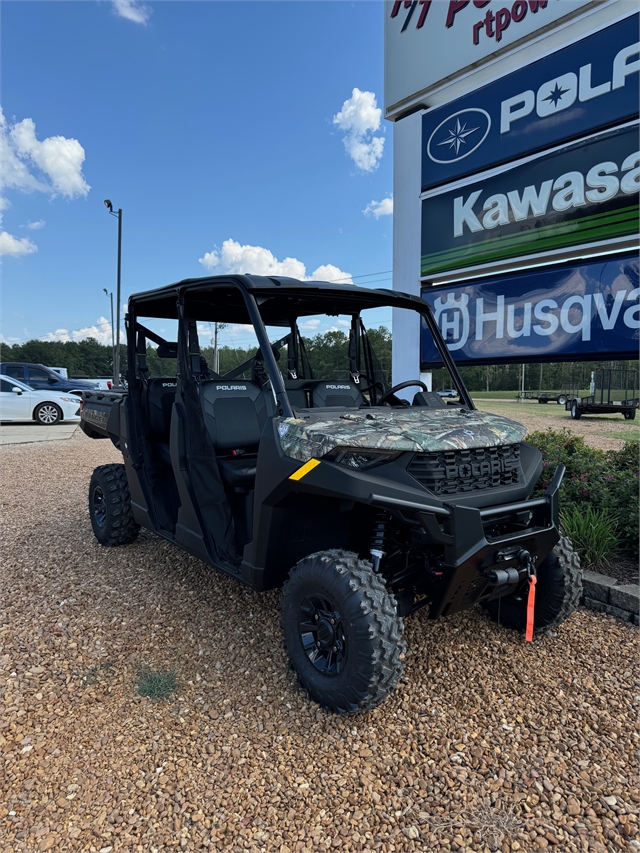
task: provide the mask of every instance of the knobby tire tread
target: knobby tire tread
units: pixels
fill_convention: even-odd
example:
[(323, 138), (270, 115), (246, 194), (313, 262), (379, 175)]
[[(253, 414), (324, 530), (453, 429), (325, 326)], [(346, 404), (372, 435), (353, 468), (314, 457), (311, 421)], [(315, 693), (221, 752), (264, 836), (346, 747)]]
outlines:
[[(374, 573), (370, 565), (352, 553), (334, 549), (309, 555), (297, 564), (283, 587), (283, 603), (281, 625), (285, 641), (285, 648), (293, 659), (293, 653), (287, 641), (298, 642), (297, 626), (287, 626), (285, 615), (286, 604), (289, 598), (295, 599), (295, 590), (301, 583), (323, 581), (330, 589), (336, 581), (341, 590), (344, 603), (356, 597), (360, 600), (359, 613), (353, 622), (354, 634), (349, 651), (351, 663), (348, 688), (332, 689), (331, 678), (325, 677), (328, 683), (325, 687), (313, 683), (318, 678), (308, 679), (304, 665), (301, 670), (291, 661), (301, 686), (325, 709), (343, 714), (363, 712), (375, 708), (393, 691), (402, 673), (406, 645), (403, 638), (403, 623), (397, 612), (395, 600), (388, 594), (382, 577)], [(353, 668), (354, 656), (358, 664)]]
[(101, 529), (102, 536), (93, 528), (97, 539), (105, 546), (118, 546), (130, 544), (137, 538), (141, 527), (135, 522), (131, 505), (131, 498), (124, 464), (113, 463), (97, 467), (93, 473), (90, 486), (90, 506), (92, 493), (95, 485), (99, 485), (102, 489), (107, 506), (107, 515), (105, 527)]

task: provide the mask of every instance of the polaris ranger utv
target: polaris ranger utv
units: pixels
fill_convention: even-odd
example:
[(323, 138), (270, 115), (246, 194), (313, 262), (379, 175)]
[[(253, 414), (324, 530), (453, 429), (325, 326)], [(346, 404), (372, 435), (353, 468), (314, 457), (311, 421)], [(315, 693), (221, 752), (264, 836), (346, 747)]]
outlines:
[[(495, 621), (528, 632), (560, 624), (578, 605), (582, 581), (576, 556), (558, 529), (558, 492), (564, 470), (560, 465), (545, 495), (530, 499), (542, 469), (541, 453), (523, 440), (526, 428), (510, 419), (476, 410), (425, 301), (399, 292), (277, 277), (234, 275), (189, 280), (130, 297), (126, 323), (128, 346), (128, 390), (124, 392), (85, 392), (81, 425), (87, 436), (109, 437), (124, 456), (124, 465), (103, 465), (94, 470), (89, 489), (90, 518), (97, 541), (108, 546), (130, 544), (143, 526), (258, 591), (282, 586), (282, 628), (291, 663), (310, 696), (328, 710), (346, 714), (376, 707), (397, 684), (404, 661), (403, 618), (423, 606), (434, 619), (480, 603)], [(389, 310), (414, 312), (416, 334), (432, 335), (459, 399), (447, 402), (416, 379), (389, 388), (362, 317), (378, 320)], [(256, 355), (222, 375), (212, 372), (199, 348), (204, 323), (227, 323), (256, 338)], [(299, 331), (318, 329), (327, 322), (349, 331), (342, 368), (331, 373)], [(165, 377), (151, 377), (146, 361), (148, 340), (168, 365)], [(173, 324), (177, 340), (168, 340), (159, 333)], [(410, 400), (398, 395), (415, 385)]]

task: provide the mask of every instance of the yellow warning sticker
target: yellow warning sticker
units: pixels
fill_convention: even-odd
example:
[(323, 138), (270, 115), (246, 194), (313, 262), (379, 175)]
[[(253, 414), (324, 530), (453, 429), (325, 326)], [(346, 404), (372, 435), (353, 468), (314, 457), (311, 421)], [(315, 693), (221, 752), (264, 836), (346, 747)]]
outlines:
[(289, 479), (296, 480), (300, 480), (313, 469), (320, 464), (320, 460), (312, 458), (289, 477)]

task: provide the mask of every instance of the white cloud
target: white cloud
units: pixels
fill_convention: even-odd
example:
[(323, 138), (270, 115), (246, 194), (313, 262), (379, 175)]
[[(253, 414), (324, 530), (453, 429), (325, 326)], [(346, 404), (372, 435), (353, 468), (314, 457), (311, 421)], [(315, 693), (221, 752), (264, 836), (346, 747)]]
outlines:
[(85, 159), (85, 150), (76, 139), (54, 136), (39, 141), (36, 137), (35, 124), (31, 118), (26, 118), (10, 127), (8, 136), (15, 155), (23, 161), (27, 160), (39, 168), (49, 179), (50, 184), (44, 189), (53, 195), (61, 194), (70, 198), (87, 195), (90, 188), (82, 174), (82, 165)]
[(370, 172), (376, 169), (383, 154), (385, 138), (372, 135), (380, 129), (382, 110), (378, 108), (375, 94), (354, 88), (351, 97), (344, 102), (340, 111), (333, 118), (333, 124), (345, 133), (343, 143), (348, 154), (354, 162), (357, 168), (365, 172)]
[(321, 324), (321, 319), (314, 318), (302, 322), (298, 324), (301, 330), (310, 331), (317, 331)]
[(337, 267), (331, 264), (319, 266), (308, 278), (308, 280), (316, 280), (334, 282), (334, 283), (343, 284), (354, 283), (351, 276), (352, 275), (341, 270)]
[(330, 264), (318, 267), (310, 276), (306, 276), (306, 267), (304, 263), (294, 258), (289, 257), (279, 261), (270, 250), (259, 246), (243, 245), (232, 239), (226, 239), (221, 248), (205, 253), (199, 261), (206, 269), (217, 273), (246, 274), (269, 276), (286, 276), (304, 280), (322, 280), (339, 281), (343, 283), (352, 283), (351, 275)]
[(145, 24), (147, 23), (151, 13), (151, 9), (136, 0), (112, 0), (112, 6), (115, 13), (119, 16), (134, 23)]
[(17, 238), (3, 230), (0, 234), (0, 255), (5, 256), (19, 256), (31, 254), (37, 251), (37, 246), (27, 237), (21, 238)]
[[(43, 192), (52, 197), (62, 195), (71, 198), (87, 195), (90, 189), (82, 174), (82, 165), (85, 159), (85, 151), (77, 140), (60, 136), (52, 136), (39, 141), (36, 136), (35, 124), (31, 118), (12, 123), (7, 121), (0, 106), (0, 161), (2, 168), (0, 185), (2, 189), (11, 189), (23, 192)], [(28, 238), (18, 239), (3, 231), (0, 240), (0, 254), (11, 255), (30, 254), (38, 250), (36, 245)], [(0, 222), (2, 212), (11, 206), (9, 200), (0, 195)], [(37, 230), (45, 226), (44, 219), (28, 223), (27, 228)], [(34, 166), (39, 175), (33, 172)]]
[[(39, 340), (48, 341), (60, 341), (64, 342), (84, 340), (88, 338), (93, 338), (103, 345), (111, 345), (112, 340), (111, 335), (111, 325), (107, 318), (100, 316), (94, 325), (71, 331), (61, 328), (40, 337)], [(122, 329), (120, 339), (121, 343), (126, 343), (124, 332)]]
[(366, 216), (373, 215), (376, 219), (382, 216), (393, 214), (393, 197), (383, 198), (381, 201), (371, 201), (364, 210), (363, 212)]

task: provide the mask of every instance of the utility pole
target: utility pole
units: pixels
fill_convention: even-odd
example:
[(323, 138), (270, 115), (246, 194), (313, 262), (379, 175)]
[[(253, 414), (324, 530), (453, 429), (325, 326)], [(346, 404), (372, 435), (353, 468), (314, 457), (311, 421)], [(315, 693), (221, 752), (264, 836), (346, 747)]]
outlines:
[(111, 200), (107, 199), (104, 202), (110, 214), (117, 217), (118, 221), (117, 271), (116, 309), (117, 307), (116, 320), (116, 332), (114, 354), (114, 387), (121, 387), (120, 366), (120, 326), (121, 304), (121, 256), (122, 234), (122, 209), (118, 209), (115, 213)]
[(114, 384), (116, 379), (115, 370), (115, 354), (114, 319), (113, 296), (113, 292), (109, 293), (106, 288), (103, 288), (104, 293), (110, 298), (111, 322), (112, 355), (112, 368)]

